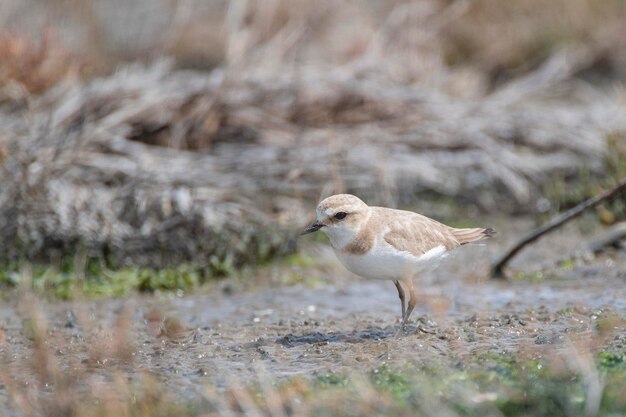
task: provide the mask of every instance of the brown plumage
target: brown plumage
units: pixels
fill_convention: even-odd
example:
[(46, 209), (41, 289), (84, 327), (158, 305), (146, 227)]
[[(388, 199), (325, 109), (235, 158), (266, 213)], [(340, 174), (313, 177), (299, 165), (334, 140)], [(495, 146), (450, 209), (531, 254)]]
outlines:
[[(444, 256), (445, 252), (460, 246), (493, 236), (496, 232), (490, 228), (454, 228), (417, 213), (381, 207), (370, 207), (353, 195), (341, 194), (327, 198), (318, 204), (316, 222), (307, 228), (305, 234), (321, 229), (327, 234), (340, 261), (352, 272), (369, 279), (392, 279), (396, 285), (402, 305), (403, 324), (406, 322), (417, 301), (412, 279), (412, 274), (422, 271), (421, 267), (431, 261)], [(408, 293), (408, 301), (405, 309), (405, 297)]]
[(416, 256), (420, 256), (438, 246), (443, 245), (449, 250), (464, 244), (475, 242), (484, 238), (493, 236), (495, 232), (490, 228), (477, 228), (463, 229), (453, 228), (422, 215), (412, 212), (381, 207), (370, 207), (371, 214), (366, 222), (361, 226), (358, 234), (351, 242), (340, 250), (344, 252), (357, 255), (366, 253), (373, 247), (376, 237), (379, 233), (384, 233), (384, 240), (389, 244), (399, 250), (408, 252)]

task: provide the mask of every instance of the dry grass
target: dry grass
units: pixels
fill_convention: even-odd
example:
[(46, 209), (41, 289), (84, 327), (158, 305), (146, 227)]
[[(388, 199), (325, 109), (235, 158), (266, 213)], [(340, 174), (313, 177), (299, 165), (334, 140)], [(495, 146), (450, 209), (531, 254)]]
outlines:
[(456, 23), (447, 27), (444, 31), (446, 61), (452, 65), (472, 65), (488, 75), (493, 84), (500, 83), (534, 68), (560, 48), (574, 46), (597, 50), (596, 61), (597, 70), (606, 71), (603, 76), (618, 75), (624, 62), (625, 30), (623, 23), (626, 16), (625, 2), (618, 0), (596, 2), (584, 0), (543, 2), (539, 1), (513, 1), (481, 0), (468, 3), (466, 12)]
[[(369, 74), (378, 73), (404, 84), (441, 82), (442, 77), (448, 79), (440, 88), (463, 95), (483, 93), (486, 86), (495, 86), (535, 69), (553, 54), (566, 47), (576, 47), (593, 51), (594, 59), (592, 66), (604, 77), (623, 76), (625, 28), (622, 23), (626, 16), (624, 2), (620, 0), (596, 2), (591, 0), (517, 1), (478, 0), (474, 1), (427, 0), (407, 2), (388, 0), (381, 2), (348, 2), (339, 6), (329, 1), (316, 2), (277, 0), (268, 3), (240, 0), (207, 4), (194, 0), (157, 3), (149, 8), (141, 2), (126, 6), (129, 19), (144, 8), (147, 20), (122, 27), (111, 19), (116, 15), (113, 10), (98, 10), (90, 0), (75, 0), (34, 7), (33, 16), (39, 13), (49, 16), (50, 28), (42, 30), (41, 42), (33, 42), (23, 35), (4, 34), (2, 54), (10, 77), (23, 78), (28, 91), (41, 93), (76, 64), (52, 34), (56, 25), (67, 24), (65, 20), (52, 16), (71, 16), (72, 27), (63, 27), (64, 38), (74, 44), (73, 48), (101, 67), (115, 68), (119, 60), (148, 59), (165, 55), (174, 57), (182, 66), (211, 69), (220, 65), (243, 71), (270, 71), (295, 72), (294, 77), (305, 76), (299, 66), (355, 66)], [(5, 11), (19, 10), (20, 4), (8, 2)], [(171, 15), (173, 19), (159, 20), (161, 14)]]
[(45, 92), (60, 83), (81, 78), (93, 72), (91, 65), (71, 52), (54, 36), (53, 29), (45, 28), (40, 38), (35, 40), (27, 35), (5, 31), (0, 31), (0, 90), (3, 96), (3, 101), (20, 101), (32, 95), (37, 95)]
[(27, 340), (26, 346), (9, 339), (0, 340), (0, 350), (3, 364), (0, 373), (3, 412), (11, 411), (16, 415), (33, 416), (172, 416), (185, 414), (184, 404), (179, 405), (165, 392), (158, 379), (145, 372), (133, 368), (133, 357), (136, 346), (130, 331), (130, 311), (122, 310), (114, 322), (103, 326), (92, 321), (86, 311), (80, 311), (76, 317), (68, 316), (67, 326), (76, 326), (81, 329), (71, 336), (56, 328), (50, 326), (38, 300), (26, 290), (20, 295), (19, 312), (23, 325), (22, 331)]

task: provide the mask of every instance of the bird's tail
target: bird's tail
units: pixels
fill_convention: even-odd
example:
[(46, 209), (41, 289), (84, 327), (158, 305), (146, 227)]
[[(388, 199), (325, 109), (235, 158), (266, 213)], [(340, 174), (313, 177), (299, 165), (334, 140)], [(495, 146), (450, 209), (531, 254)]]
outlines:
[(496, 233), (495, 229), (489, 228), (466, 228), (464, 229), (453, 229), (452, 233), (456, 240), (462, 245), (478, 241), (484, 238), (493, 237)]

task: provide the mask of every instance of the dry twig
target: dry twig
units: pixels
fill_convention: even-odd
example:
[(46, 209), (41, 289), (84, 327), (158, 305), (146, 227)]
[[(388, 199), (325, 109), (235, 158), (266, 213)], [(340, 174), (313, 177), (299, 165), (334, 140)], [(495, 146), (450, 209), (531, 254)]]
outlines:
[(526, 246), (550, 231), (554, 230), (581, 214), (587, 209), (595, 206), (602, 202), (610, 199), (626, 191), (626, 179), (624, 179), (611, 189), (603, 193), (585, 201), (531, 232), (524, 237), (498, 260), (494, 265), (491, 272), (492, 278), (501, 279), (505, 278), (504, 268), (513, 257)]

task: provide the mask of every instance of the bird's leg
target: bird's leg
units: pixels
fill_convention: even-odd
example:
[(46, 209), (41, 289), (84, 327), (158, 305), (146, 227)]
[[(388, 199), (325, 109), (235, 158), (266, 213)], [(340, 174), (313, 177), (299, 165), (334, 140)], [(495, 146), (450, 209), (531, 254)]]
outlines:
[(405, 314), (406, 310), (405, 303), (405, 293), (403, 288), (401, 284), (398, 280), (395, 280), (394, 283), (397, 289), (399, 298), (401, 303), (402, 318), (404, 319)]
[(404, 328), (417, 302), (417, 297), (414, 286), (412, 278), (402, 279), (402, 284), (404, 284), (409, 296), (406, 311), (403, 317), (402, 327)]

